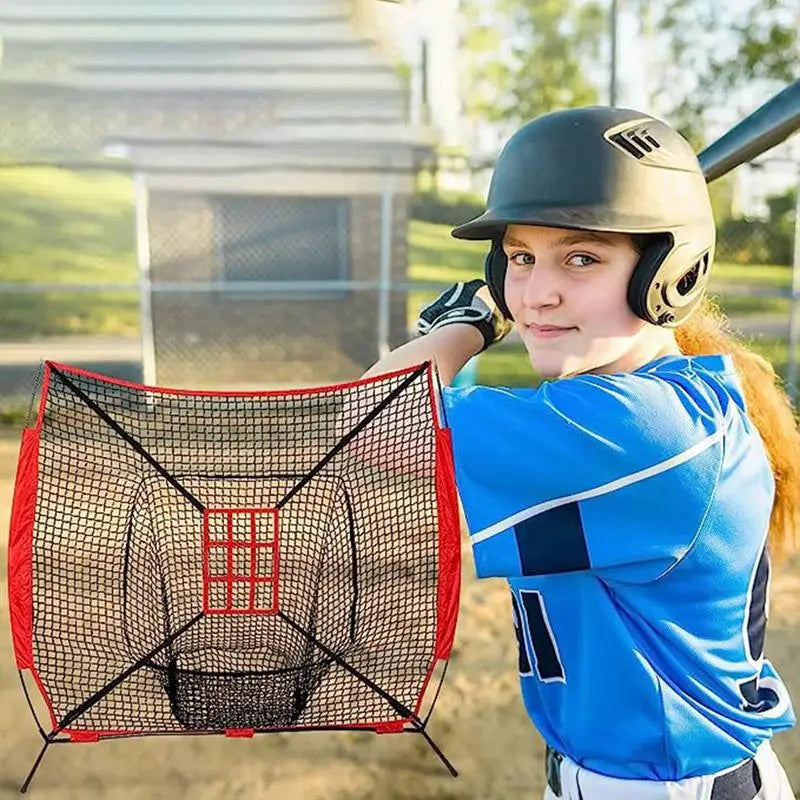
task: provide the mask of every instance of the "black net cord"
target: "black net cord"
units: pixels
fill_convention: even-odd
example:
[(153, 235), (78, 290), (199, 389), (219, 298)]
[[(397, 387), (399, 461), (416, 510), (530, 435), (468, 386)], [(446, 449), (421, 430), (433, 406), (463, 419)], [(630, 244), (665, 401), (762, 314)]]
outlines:
[(348, 518), (348, 537), (349, 541), (352, 567), (352, 599), (350, 609), (350, 621), (349, 625), (350, 633), (350, 641), (355, 643), (356, 635), (356, 625), (357, 607), (360, 593), (359, 589), (358, 570), (358, 560), (355, 533), (356, 527), (352, 504), (349, 494), (345, 492), (345, 501)]
[(22, 794), (26, 793), (35, 774), (51, 742), (50, 737), (45, 737), (45, 740), (41, 750), (24, 782), (19, 790)]
[(180, 636), (206, 615), (201, 611), (176, 631), (168, 636), (162, 643), (152, 650), (115, 678), (66, 715), (49, 736), (54, 736), (73, 722), (159, 653), (166, 647), (170, 645)]
[(411, 383), (428, 370), (429, 361), (422, 364), (394, 389), (371, 411), (344, 436), (276, 505), (279, 510), (332, 459), (339, 452), (395, 399), (406, 390)]
[(47, 735), (41, 725), (30, 697), (30, 694), (27, 688), (22, 670), (18, 670), (19, 675), (25, 697), (35, 723), (39, 732), (43, 739), (47, 739)]
[(328, 656), (388, 702), (397, 713), (404, 717), (413, 719), (415, 723), (420, 724), (418, 717), (409, 709), (367, 677), (319, 641), (283, 612), (278, 610), (278, 615), (299, 633), (305, 637)]
[(449, 661), (445, 661), (441, 676), (432, 702), (427, 714), (422, 724), (424, 728), (427, 724), (432, 714), (443, 684), (449, 664)]
[(51, 365), (51, 369), (68, 388), (99, 416), (137, 452), (143, 457), (200, 512), (206, 511), (204, 505), (196, 498), (154, 458), (150, 455), (140, 443), (128, 433), (103, 409), (59, 370)]
[(42, 361), (31, 378), (31, 383), (30, 388), (31, 396), (26, 416), (25, 428), (32, 428), (38, 417), (39, 407), (42, 401), (41, 395), (43, 384), (43, 377), (45, 373), (46, 365)]

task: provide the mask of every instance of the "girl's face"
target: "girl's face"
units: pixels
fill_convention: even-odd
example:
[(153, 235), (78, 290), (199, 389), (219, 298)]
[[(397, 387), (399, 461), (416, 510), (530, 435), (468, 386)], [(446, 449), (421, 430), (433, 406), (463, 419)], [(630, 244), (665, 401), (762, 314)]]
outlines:
[(662, 355), (679, 352), (672, 331), (647, 323), (632, 312), (627, 303), (627, 287), (639, 256), (629, 235), (511, 224), (504, 234), (503, 246), (508, 262), (505, 283), (505, 300), (515, 320), (515, 326), (527, 350), (532, 366), (545, 379), (580, 373), (602, 373), (630, 371)]

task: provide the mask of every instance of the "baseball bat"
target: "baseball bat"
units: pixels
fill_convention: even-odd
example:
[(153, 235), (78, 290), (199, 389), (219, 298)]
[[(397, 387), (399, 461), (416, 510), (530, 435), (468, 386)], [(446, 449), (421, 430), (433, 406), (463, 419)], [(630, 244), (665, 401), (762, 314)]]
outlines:
[(800, 127), (800, 78), (786, 87), (738, 123), (718, 139), (699, 153), (698, 157), (707, 181), (710, 182), (724, 175), (743, 163), (749, 161), (785, 140)]

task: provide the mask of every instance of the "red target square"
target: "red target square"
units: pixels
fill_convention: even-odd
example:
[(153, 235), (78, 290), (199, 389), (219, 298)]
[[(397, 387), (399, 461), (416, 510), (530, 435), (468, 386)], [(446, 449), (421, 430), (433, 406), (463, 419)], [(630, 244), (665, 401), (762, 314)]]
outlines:
[(209, 614), (275, 614), (278, 610), (278, 508), (252, 509), (218, 509), (205, 509), (203, 521), (203, 610)]

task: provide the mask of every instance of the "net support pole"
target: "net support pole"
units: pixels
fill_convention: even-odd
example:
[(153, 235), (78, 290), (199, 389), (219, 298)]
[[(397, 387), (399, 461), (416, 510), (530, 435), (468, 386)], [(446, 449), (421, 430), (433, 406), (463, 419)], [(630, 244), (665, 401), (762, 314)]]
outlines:
[(392, 251), (393, 181), (392, 174), (387, 170), (382, 179), (379, 271), (378, 327), (378, 353), (380, 358), (384, 358), (390, 351), (390, 306)]
[(458, 777), (458, 772), (449, 760), (428, 733), (424, 725), (422, 725), (408, 731), (410, 732), (422, 734), (423, 737), (428, 744), (453, 777)]
[(425, 724), (414, 712), (407, 708), (395, 698), (330, 649), (283, 612), (279, 611), (278, 616), (341, 667), (347, 671), (381, 697), (391, 706), (396, 713), (409, 720), (413, 727), (407, 731), (422, 734), (429, 745), (449, 771), (453, 777), (457, 777), (458, 773), (450, 762), (428, 734), (425, 728)]
[(136, 249), (139, 272), (140, 312), (140, 332), (141, 338), (143, 383), (150, 386), (157, 385), (155, 350), (155, 340), (152, 307), (151, 255), (149, 234), (148, 207), (148, 191), (143, 173), (137, 171), (134, 176)]
[(800, 338), (800, 287), (800, 167), (797, 168), (796, 195), (792, 276), (792, 294), (791, 298), (787, 376), (788, 392), (796, 408), (798, 403), (797, 372), (797, 349)]
[(20, 789), (20, 793), (26, 793), (35, 774), (39, 766), (42, 761), (47, 750), (51, 743), (51, 738), (46, 736), (44, 740), (43, 746), (28, 775), (25, 780)]

